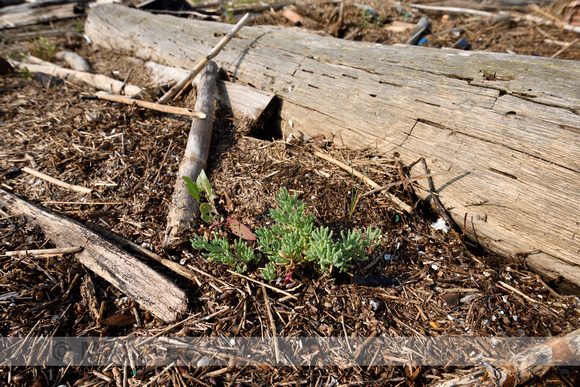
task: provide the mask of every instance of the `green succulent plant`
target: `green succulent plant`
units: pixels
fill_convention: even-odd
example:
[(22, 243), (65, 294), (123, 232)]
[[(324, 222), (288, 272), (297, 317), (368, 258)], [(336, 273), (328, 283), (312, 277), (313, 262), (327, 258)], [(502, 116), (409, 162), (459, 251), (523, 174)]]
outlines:
[(340, 238), (333, 238), (334, 232), (327, 227), (315, 227), (315, 217), (306, 213), (306, 203), (297, 199), (297, 194), (291, 195), (286, 188), (281, 188), (275, 201), (279, 208), (272, 208), (269, 213), (274, 222), (270, 227), (263, 226), (256, 229), (257, 244), (256, 248), (239, 239), (230, 244), (226, 237), (213, 232), (211, 239), (197, 235), (191, 240), (193, 248), (204, 251), (203, 256), (213, 261), (218, 261), (235, 267), (237, 272), (246, 272), (248, 268), (259, 263), (263, 256), (268, 262), (261, 272), (266, 281), (275, 279), (279, 268), (291, 268), (311, 263), (327, 274), (335, 269), (340, 273), (347, 272), (355, 267), (354, 262), (368, 259), (366, 251), (380, 243), (381, 235), (380, 230), (369, 227), (364, 231), (356, 230), (341, 231)]

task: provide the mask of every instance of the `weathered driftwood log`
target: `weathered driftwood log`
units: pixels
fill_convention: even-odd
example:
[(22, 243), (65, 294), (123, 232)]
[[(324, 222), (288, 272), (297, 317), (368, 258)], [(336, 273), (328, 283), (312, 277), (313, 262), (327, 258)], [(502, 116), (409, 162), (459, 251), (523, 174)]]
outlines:
[(5, 190), (0, 189), (0, 207), (4, 207), (13, 213), (25, 216), (27, 220), (41, 227), (45, 235), (59, 247), (83, 247), (82, 251), (76, 254), (77, 259), (89, 269), (135, 300), (140, 306), (161, 320), (167, 322), (172, 322), (187, 311), (187, 299), (184, 292), (180, 289), (170, 280), (155, 271), (140, 261), (77, 222), (57, 215), (28, 203)]
[[(13, 5), (5, 7), (0, 10), (0, 29), (29, 25), (71, 18), (78, 16), (80, 15), (75, 11), (79, 4), (73, 2), (64, 4), (50, 5), (46, 5), (29, 2), (23, 4)], [(54, 2), (54, 4), (59, 2)]]
[[(280, 98), (279, 123), (283, 132), (301, 131), (312, 136), (320, 132), (335, 133), (338, 139), (353, 148), (372, 147), (389, 157), (396, 156), (408, 164), (424, 156), (432, 173), (453, 169), (470, 171), (458, 177), (438, 176), (433, 179), (441, 201), (457, 224), (474, 240), (494, 252), (523, 261), (530, 267), (562, 285), (580, 286), (580, 67), (577, 62), (497, 53), (429, 49), (424, 47), (388, 46), (347, 41), (296, 32), (249, 27), (241, 30), (216, 60), (236, 82), (277, 93)], [(127, 54), (173, 66), (190, 68), (232, 27), (218, 23), (176, 19), (169, 16), (153, 16), (137, 10), (115, 6), (104, 6), (91, 9), (85, 28), (87, 33), (96, 44)], [(427, 182), (419, 181), (419, 196), (429, 197)], [(419, 162), (411, 175), (424, 174)]]
[(190, 195), (182, 178), (184, 176), (188, 177), (195, 182), (199, 174), (206, 166), (208, 156), (212, 130), (214, 110), (214, 100), (216, 88), (217, 66), (214, 62), (210, 61), (204, 69), (201, 75), (195, 108), (195, 110), (206, 114), (206, 119), (193, 119), (185, 151), (180, 165), (168, 215), (168, 222), (163, 246), (168, 247), (176, 246), (182, 242), (181, 235), (186, 230), (196, 228), (200, 214), (199, 203)]

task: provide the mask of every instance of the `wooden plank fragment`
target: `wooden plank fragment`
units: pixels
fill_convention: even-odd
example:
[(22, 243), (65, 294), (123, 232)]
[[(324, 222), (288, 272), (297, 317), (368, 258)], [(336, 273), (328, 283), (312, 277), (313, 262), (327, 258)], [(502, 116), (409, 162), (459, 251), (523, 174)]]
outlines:
[[(468, 170), (460, 176), (439, 175), (433, 179), (442, 203), (460, 228), (466, 216), (466, 235), (492, 251), (521, 261), (561, 287), (580, 288), (580, 67), (576, 62), (527, 56), (403, 46), (388, 46), (341, 40), (292, 31), (247, 27), (238, 33), (216, 60), (236, 82), (276, 93), (280, 100), (277, 117), (282, 133), (335, 134), (337, 140), (354, 149), (371, 147), (387, 157), (398, 157), (407, 165), (424, 156), (431, 171)], [(126, 54), (172, 66), (190, 68), (232, 27), (224, 24), (182, 19), (178, 25), (171, 16), (152, 16), (137, 10), (108, 5), (91, 9), (85, 31), (96, 44)], [(427, 199), (430, 195), (426, 181), (418, 181), (419, 195)], [(422, 166), (416, 165), (410, 175), (422, 175)]]
[(75, 247), (80, 246), (84, 249), (76, 254), (76, 258), (89, 269), (135, 300), (143, 308), (149, 311), (156, 317), (165, 322), (173, 322), (181, 315), (187, 312), (187, 299), (185, 293), (175, 285), (172, 281), (153, 270), (142, 262), (79, 223), (35, 206), (0, 188), (0, 205), (13, 213), (25, 216), (28, 221), (42, 228), (45, 235), (55, 244), (59, 247)]
[(168, 219), (164, 242), (164, 247), (174, 247), (182, 242), (181, 237), (184, 231), (193, 229), (197, 226), (199, 218), (199, 203), (189, 194), (182, 176), (188, 177), (195, 182), (201, 171), (206, 167), (211, 138), (214, 110), (214, 100), (216, 87), (217, 67), (214, 61), (208, 62), (201, 75), (199, 89), (195, 106), (195, 110), (205, 114), (205, 119), (193, 119), (184, 154), (180, 165), (168, 215)]

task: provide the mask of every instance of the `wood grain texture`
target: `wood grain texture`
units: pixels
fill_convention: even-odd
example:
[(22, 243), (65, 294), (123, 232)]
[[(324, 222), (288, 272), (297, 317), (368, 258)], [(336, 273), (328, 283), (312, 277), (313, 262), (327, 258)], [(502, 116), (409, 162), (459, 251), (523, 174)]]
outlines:
[[(468, 170), (466, 174), (455, 177), (448, 175), (434, 177), (434, 181), (442, 202), (460, 228), (467, 215), (467, 235), (492, 251), (515, 259), (523, 253), (536, 252), (527, 256), (525, 263), (551, 280), (558, 280), (563, 287), (580, 287), (580, 67), (577, 62), (497, 53), (475, 52), (403, 46), (387, 46), (341, 40), (292, 31), (245, 27), (215, 59), (226, 70), (233, 81), (275, 93), (281, 98), (277, 120), (284, 134), (292, 132), (336, 134), (335, 140), (352, 148), (372, 147), (388, 157), (398, 155), (406, 164), (424, 156), (431, 171)], [(170, 16), (153, 16), (134, 10), (105, 5), (90, 11), (85, 30), (97, 45), (168, 65), (190, 68), (231, 27), (217, 23), (187, 20), (177, 22)], [(427, 183), (421, 180), (418, 194), (428, 199)], [(423, 174), (422, 168), (418, 167), (411, 175)]]
[(75, 255), (79, 262), (133, 299), (144, 309), (149, 311), (156, 317), (165, 322), (175, 321), (179, 316), (187, 312), (187, 299), (184, 292), (175, 285), (172, 281), (158, 273), (137, 259), (84, 226), (77, 222), (54, 214), (46, 210), (33, 205), (0, 188), (0, 207), (4, 207), (13, 213), (25, 216), (28, 221), (42, 228), (43, 233), (58, 247), (75, 247), (79, 246), (84, 249)]

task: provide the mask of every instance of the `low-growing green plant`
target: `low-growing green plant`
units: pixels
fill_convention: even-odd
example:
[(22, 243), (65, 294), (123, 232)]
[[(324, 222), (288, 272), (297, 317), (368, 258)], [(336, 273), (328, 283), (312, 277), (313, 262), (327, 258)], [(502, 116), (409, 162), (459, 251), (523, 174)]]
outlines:
[(245, 273), (250, 265), (258, 262), (258, 258), (252, 248), (240, 239), (234, 241), (234, 248), (232, 249), (227, 239), (219, 236), (213, 231), (211, 240), (205, 237), (196, 234), (191, 240), (193, 249), (208, 251), (202, 254), (204, 257), (213, 261), (218, 261), (228, 265), (236, 265), (236, 271), (240, 273)]
[[(341, 231), (339, 240), (335, 240), (333, 233), (328, 227), (315, 227), (315, 218), (310, 214), (305, 213), (306, 205), (303, 201), (298, 200), (297, 194), (291, 195), (286, 188), (281, 188), (275, 201), (279, 207), (270, 209), (270, 215), (275, 223), (269, 227), (263, 226), (256, 229), (255, 234), (257, 238), (257, 248), (269, 262), (260, 270), (266, 280), (273, 280), (276, 276), (277, 268), (282, 267), (289, 269), (310, 263), (318, 267), (323, 272), (330, 273), (334, 268), (340, 273), (346, 272), (354, 268), (354, 261), (363, 261), (367, 259), (366, 250), (376, 246), (380, 243), (380, 230), (368, 227), (365, 232), (358, 230)], [(214, 232), (211, 239), (197, 235), (191, 241), (194, 249), (207, 251), (203, 255), (210, 260), (217, 261), (230, 265), (236, 265), (236, 271), (245, 272), (250, 266), (258, 263), (262, 259), (250, 245), (240, 240), (235, 240), (232, 248), (227, 239)]]
[(39, 38), (32, 41), (31, 50), (31, 54), (37, 57), (46, 61), (51, 61), (55, 58), (56, 50), (56, 46), (41, 33), (39, 31)]
[(263, 269), (260, 269), (260, 271), (265, 280), (270, 281), (275, 280), (277, 276), (276, 269), (276, 265), (273, 263), (267, 263)]

